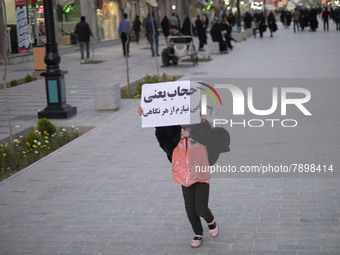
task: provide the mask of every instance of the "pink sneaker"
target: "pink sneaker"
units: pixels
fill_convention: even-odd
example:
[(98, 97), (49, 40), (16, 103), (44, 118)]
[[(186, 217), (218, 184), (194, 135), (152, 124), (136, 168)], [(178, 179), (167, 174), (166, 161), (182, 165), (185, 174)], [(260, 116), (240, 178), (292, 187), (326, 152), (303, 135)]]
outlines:
[(191, 240), (191, 244), (190, 244), (192, 248), (196, 248), (200, 247), (203, 241), (203, 236), (201, 235), (195, 235), (192, 241)]
[(212, 237), (216, 237), (217, 236), (219, 232), (219, 228), (216, 221), (216, 219), (214, 216), (214, 220), (210, 223), (208, 225), (209, 228), (209, 232)]

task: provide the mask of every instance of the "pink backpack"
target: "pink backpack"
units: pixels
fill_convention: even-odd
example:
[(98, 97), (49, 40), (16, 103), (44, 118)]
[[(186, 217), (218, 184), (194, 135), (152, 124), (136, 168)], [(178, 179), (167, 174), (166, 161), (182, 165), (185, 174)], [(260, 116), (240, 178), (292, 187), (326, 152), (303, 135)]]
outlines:
[(209, 183), (210, 179), (210, 174), (208, 170), (209, 164), (208, 155), (206, 146), (203, 145), (190, 138), (184, 138), (180, 140), (177, 146), (174, 150), (172, 156), (172, 173), (173, 181), (178, 183), (186, 187), (188, 187), (197, 182), (205, 182)]

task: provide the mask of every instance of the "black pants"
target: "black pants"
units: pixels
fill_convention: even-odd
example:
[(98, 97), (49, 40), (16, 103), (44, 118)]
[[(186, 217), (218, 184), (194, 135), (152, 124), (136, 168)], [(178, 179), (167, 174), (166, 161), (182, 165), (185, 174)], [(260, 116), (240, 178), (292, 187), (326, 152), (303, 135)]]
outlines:
[(205, 48), (204, 47), (205, 41), (202, 39), (203, 40), (199, 39), (199, 49)]
[(209, 193), (209, 183), (203, 183), (197, 182), (190, 186), (191, 187), (186, 187), (182, 186), (182, 190), (184, 199), (186, 212), (193, 229), (194, 233), (197, 235), (203, 235), (203, 230), (201, 222), (200, 217), (204, 218), (207, 223), (211, 223), (214, 219), (214, 217), (208, 207)]
[(79, 41), (80, 46), (81, 58), (82, 59), (84, 59), (84, 45), (86, 48), (86, 58), (89, 59), (90, 55), (89, 42), (81, 41)]
[[(124, 56), (126, 56), (126, 49), (127, 51), (127, 55), (129, 55), (129, 44), (130, 38), (127, 38), (126, 34), (123, 31), (121, 34), (121, 39), (122, 43), (123, 51)], [(126, 47), (125, 49), (125, 44), (127, 44)]]
[(223, 52), (227, 50), (226, 43), (223, 39), (220, 39), (219, 42), (219, 48), (220, 52), (224, 51)]
[(329, 30), (329, 22), (328, 17), (326, 20), (325, 18), (323, 22), (324, 26), (324, 31), (326, 31), (326, 27), (328, 32)]
[[(177, 59), (178, 58), (174, 57), (174, 48), (172, 47), (167, 47), (169, 48), (164, 48), (162, 51), (161, 55), (162, 57), (162, 61), (163, 65), (170, 65), (170, 61), (172, 61), (173, 64), (177, 64)], [(169, 57), (169, 52), (172, 55), (170, 56)]]

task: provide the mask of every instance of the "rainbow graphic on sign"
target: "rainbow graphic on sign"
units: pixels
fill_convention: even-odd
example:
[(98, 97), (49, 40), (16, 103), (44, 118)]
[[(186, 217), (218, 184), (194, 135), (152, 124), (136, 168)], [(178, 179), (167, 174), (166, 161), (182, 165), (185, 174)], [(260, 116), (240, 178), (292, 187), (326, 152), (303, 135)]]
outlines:
[[(222, 101), (219, 94), (217, 92), (212, 86), (202, 82), (196, 82), (206, 87), (212, 91), (217, 97), (222, 107)], [(205, 92), (211, 97), (215, 104), (216, 106), (217, 104), (216, 100), (214, 96), (210, 91), (205, 88), (200, 87), (196, 87), (199, 89)]]

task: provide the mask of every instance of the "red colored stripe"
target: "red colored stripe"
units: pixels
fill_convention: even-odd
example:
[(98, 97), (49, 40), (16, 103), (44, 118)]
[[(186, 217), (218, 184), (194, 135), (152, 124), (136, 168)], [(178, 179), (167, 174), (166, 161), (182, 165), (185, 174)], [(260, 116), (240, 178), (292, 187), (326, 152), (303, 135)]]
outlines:
[(213, 91), (215, 93), (219, 100), (222, 107), (222, 102), (220, 97), (216, 90), (211, 86), (207, 84), (200, 82), (198, 82), (198, 83), (203, 85), (207, 87)]

